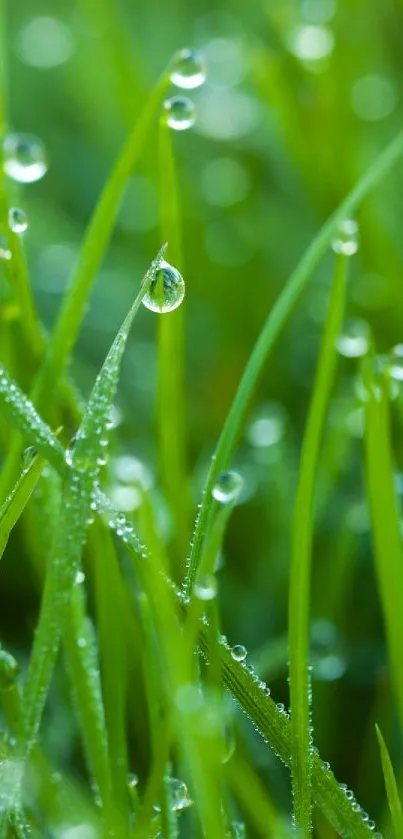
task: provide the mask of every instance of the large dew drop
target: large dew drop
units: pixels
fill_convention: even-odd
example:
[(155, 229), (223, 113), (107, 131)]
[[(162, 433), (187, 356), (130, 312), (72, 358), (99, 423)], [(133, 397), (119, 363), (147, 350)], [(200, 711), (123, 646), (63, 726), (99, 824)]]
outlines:
[(4, 160), (3, 167), (6, 174), (12, 179), (21, 183), (29, 183), (34, 182), (42, 178), (45, 174), (47, 170), (47, 166), (46, 155), (43, 143), (38, 137), (27, 134), (10, 133), (4, 138), (3, 145), (3, 152)]
[(356, 221), (352, 219), (346, 219), (339, 223), (337, 232), (332, 242), (332, 248), (335, 253), (350, 256), (354, 255), (358, 250), (359, 243), (358, 238), (358, 226)]
[(144, 306), (152, 311), (159, 313), (164, 313), (172, 311), (180, 305), (185, 295), (185, 284), (182, 276), (178, 270), (163, 260), (160, 268), (156, 273), (147, 291), (142, 300)]
[(212, 491), (212, 494), (216, 501), (222, 504), (227, 504), (236, 500), (242, 490), (243, 480), (240, 474), (232, 470), (221, 473), (218, 477)]
[(202, 575), (195, 583), (194, 588), (194, 593), (197, 599), (204, 601), (212, 600), (216, 597), (217, 593), (217, 582), (215, 576), (210, 574)]
[(348, 358), (358, 358), (363, 356), (368, 352), (370, 340), (370, 331), (368, 322), (357, 319), (348, 321), (345, 326), (342, 334), (337, 337), (336, 346), (339, 354)]
[[(192, 800), (190, 799), (187, 787), (183, 781), (174, 777), (166, 777), (164, 782), (168, 785), (170, 794), (172, 811), (180, 811), (187, 808), (192, 804)], [(156, 812), (160, 812), (161, 810), (160, 804), (153, 805)]]
[(242, 645), (236, 645), (232, 647), (231, 652), (231, 656), (234, 660), (238, 662), (242, 662), (246, 659), (247, 653), (247, 652), (246, 648)]
[(9, 227), (14, 233), (19, 234), (23, 234), (27, 230), (28, 226), (28, 222), (27, 217), (24, 211), (20, 209), (15, 207), (11, 207), (8, 212), (8, 223)]
[(175, 96), (165, 100), (163, 105), (168, 126), (177, 131), (181, 131), (189, 129), (194, 125), (196, 116), (196, 110), (193, 102), (185, 96)]
[(170, 75), (171, 82), (177, 87), (184, 89), (194, 89), (201, 86), (204, 82), (206, 78), (206, 68), (202, 56), (195, 50), (187, 48), (181, 50), (174, 59), (174, 65)]

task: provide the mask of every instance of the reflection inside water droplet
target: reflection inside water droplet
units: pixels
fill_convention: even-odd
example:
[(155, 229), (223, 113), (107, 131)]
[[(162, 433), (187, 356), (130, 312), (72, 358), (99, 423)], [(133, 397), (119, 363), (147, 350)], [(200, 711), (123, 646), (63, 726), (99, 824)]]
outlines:
[(236, 500), (241, 492), (243, 484), (243, 480), (240, 474), (233, 470), (222, 472), (217, 478), (212, 491), (212, 494), (216, 501), (222, 504), (230, 503)]

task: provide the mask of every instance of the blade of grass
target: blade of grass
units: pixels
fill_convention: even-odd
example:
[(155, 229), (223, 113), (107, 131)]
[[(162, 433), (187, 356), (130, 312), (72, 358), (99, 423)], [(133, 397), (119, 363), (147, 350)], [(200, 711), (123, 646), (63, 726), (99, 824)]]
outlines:
[[(186, 357), (184, 342), (185, 316), (185, 307), (183, 303), (167, 317), (162, 315), (158, 319), (158, 376), (157, 417), (161, 482), (173, 516), (176, 548), (176, 561), (180, 560), (179, 573), (183, 575), (183, 563), (189, 544), (188, 500), (186, 473), (186, 422), (184, 392), (184, 361)], [(181, 222), (181, 217), (175, 161), (172, 145), (172, 131), (168, 126), (165, 118), (161, 116), (159, 124), (159, 156), (161, 225), (162, 240), (169, 241), (170, 257), (175, 267), (182, 272), (183, 268), (183, 256)]]
[(66, 482), (60, 518), (60, 524), (50, 564), (47, 572), (41, 609), (30, 660), (24, 696), (24, 727), (19, 749), (24, 758), (28, 755), (36, 739), (53, 667), (66, 620), (71, 593), (79, 566), (94, 490), (98, 484), (101, 466), (107, 440), (107, 424), (109, 413), (115, 394), (121, 361), (131, 325), (147, 289), (160, 265), (164, 252), (165, 246), (151, 265), (140, 287), (139, 292), (112, 345), (94, 385), (71, 455), (71, 465)]
[(367, 494), (369, 503), (376, 574), (386, 633), (391, 675), (399, 715), (400, 731), (403, 736), (403, 660), (401, 652), (401, 644), (403, 636), (403, 613), (401, 599), (403, 588), (403, 552), (401, 536), (401, 525), (394, 484), (394, 467), (390, 441), (389, 416), (389, 384), (388, 377), (375, 377), (370, 359), (365, 371), (368, 398), (365, 407), (365, 432), (364, 436)]
[(382, 766), (389, 807), (392, 819), (396, 839), (400, 839), (403, 835), (403, 814), (395, 775), (387, 746), (378, 725), (375, 725), (380, 750)]
[(2, 556), (5, 548), (11, 531), (17, 522), (23, 511), (39, 479), (45, 463), (45, 459), (36, 456), (25, 470), (21, 474), (12, 492), (0, 509), (0, 559)]
[(289, 600), (289, 671), (292, 741), (292, 773), (295, 820), (304, 837), (309, 837), (312, 831), (311, 812), (311, 782), (312, 752), (310, 726), (309, 632), (310, 592), (314, 519), (314, 491), (320, 451), (335, 372), (337, 355), (336, 340), (341, 331), (344, 309), (347, 263), (347, 257), (340, 255), (336, 261), (334, 278), (323, 335), (311, 401), (303, 440), (298, 484), (292, 532), (292, 547)]
[(272, 349), (315, 269), (326, 252), (341, 220), (349, 216), (382, 180), (403, 155), (403, 133), (399, 133), (378, 157), (341, 204), (321, 229), (308, 248), (294, 271), (291, 275), (283, 291), (266, 320), (249, 359), (220, 435), (216, 450), (211, 462), (196, 526), (185, 583), (185, 591), (189, 593), (195, 578), (204, 539), (208, 537), (210, 527), (209, 514), (211, 503), (211, 493), (218, 474), (228, 468), (230, 460), (243, 426), (249, 404), (265, 363)]
[[(60, 382), (79, 331), (93, 282), (106, 252), (125, 187), (142, 150), (151, 122), (154, 117), (161, 99), (169, 83), (169, 72), (166, 70), (150, 95), (143, 111), (137, 119), (132, 131), (103, 189), (87, 229), (76, 267), (62, 304), (52, 337), (49, 343), (43, 364), (33, 386), (32, 395), (33, 401), (41, 410), (52, 401), (50, 397), (54, 392)], [(20, 441), (14, 438), (0, 477), (0, 498), (5, 496), (16, 471), (20, 454)]]

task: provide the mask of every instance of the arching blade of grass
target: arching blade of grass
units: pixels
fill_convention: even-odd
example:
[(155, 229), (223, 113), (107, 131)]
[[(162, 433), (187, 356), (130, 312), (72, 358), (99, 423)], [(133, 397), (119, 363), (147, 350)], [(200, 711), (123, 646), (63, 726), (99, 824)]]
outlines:
[(54, 664), (60, 641), (64, 628), (72, 590), (79, 565), (95, 488), (98, 484), (101, 464), (105, 455), (108, 416), (115, 394), (122, 356), (133, 319), (141, 303), (142, 298), (160, 265), (164, 252), (164, 247), (153, 262), (142, 283), (138, 294), (113, 343), (94, 385), (71, 455), (71, 466), (67, 478), (62, 502), (59, 527), (55, 545), (47, 572), (41, 610), (34, 640), (24, 695), (24, 726), (20, 747), (23, 756), (27, 755), (35, 742)]
[(374, 376), (372, 360), (368, 360), (365, 371), (367, 395), (365, 414), (365, 432), (364, 436), (367, 492), (369, 503), (375, 564), (379, 593), (385, 626), (391, 674), (399, 716), (401, 734), (403, 735), (403, 659), (402, 654), (403, 620), (402, 598), (403, 584), (403, 553), (401, 531), (401, 523), (398, 509), (394, 483), (394, 467), (390, 441), (389, 395), (390, 383), (386, 377)]
[[(165, 90), (169, 83), (169, 74), (165, 72), (147, 100), (144, 110), (137, 119), (134, 127), (104, 187), (88, 227), (80, 253), (77, 266), (72, 277), (61, 307), (52, 337), (48, 346), (43, 365), (35, 381), (32, 393), (33, 402), (42, 410), (45, 405), (51, 403), (51, 397), (60, 381), (77, 337), (93, 282), (104, 257), (108, 246), (125, 187), (141, 152), (151, 123)], [(14, 438), (0, 478), (0, 498), (6, 494), (17, 468), (20, 446), (19, 441)]]
[(334, 377), (337, 357), (336, 340), (341, 330), (344, 310), (347, 258), (341, 254), (336, 260), (335, 273), (323, 335), (314, 385), (303, 441), (292, 534), (292, 551), (290, 577), (289, 610), (289, 644), (290, 670), (289, 674), (292, 736), (292, 772), (295, 820), (305, 837), (309, 837), (312, 831), (311, 812), (311, 779), (312, 757), (310, 726), (309, 630), (310, 594), (314, 516), (314, 491), (320, 451)]
[(0, 510), (0, 559), (2, 556), (5, 548), (11, 531), (17, 522), (25, 507), (40, 477), (45, 461), (42, 457), (35, 457), (28, 467), (23, 471), (10, 495), (3, 504)]
[(48, 426), (41, 418), (32, 403), (18, 387), (4, 368), (0, 364), (0, 401), (15, 424), (30, 444), (34, 445), (41, 454), (59, 471), (63, 472), (65, 463), (63, 448)]
[(335, 212), (324, 225), (306, 251), (300, 262), (292, 274), (265, 323), (251, 354), (225, 422), (211, 463), (196, 527), (184, 589), (188, 592), (193, 584), (199, 561), (203, 541), (208, 535), (210, 526), (208, 521), (211, 504), (210, 497), (217, 475), (227, 468), (241, 432), (251, 398), (263, 368), (272, 349), (315, 269), (326, 252), (341, 220), (349, 216), (368, 195), (384, 178), (403, 155), (403, 133), (399, 134), (379, 156)]
[[(157, 417), (161, 481), (173, 518), (177, 555), (176, 560), (180, 559), (179, 573), (183, 574), (183, 563), (187, 553), (189, 540), (188, 503), (186, 468), (186, 425), (184, 397), (185, 360), (186, 356), (184, 341), (185, 317), (185, 305), (183, 304), (167, 316), (160, 316), (158, 320), (158, 378)], [(161, 225), (162, 239), (169, 242), (169, 259), (179, 271), (183, 272), (183, 253), (179, 197), (174, 155), (171, 136), (172, 131), (162, 116), (159, 127), (159, 156)]]
[(400, 839), (403, 835), (403, 814), (396, 780), (393, 767), (387, 747), (382, 734), (377, 724), (376, 729), (380, 750), (382, 766), (387, 796), (395, 834), (395, 839)]

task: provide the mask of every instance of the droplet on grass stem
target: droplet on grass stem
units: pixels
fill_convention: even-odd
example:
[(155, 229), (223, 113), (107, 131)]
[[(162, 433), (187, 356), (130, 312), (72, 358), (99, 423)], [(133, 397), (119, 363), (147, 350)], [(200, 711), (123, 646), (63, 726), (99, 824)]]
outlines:
[(233, 470), (223, 472), (217, 477), (216, 482), (212, 490), (212, 494), (216, 501), (222, 504), (226, 504), (234, 501), (239, 495), (242, 489), (243, 484), (243, 480), (240, 474)]
[(185, 284), (182, 276), (179, 271), (167, 262), (162, 260), (161, 266), (157, 271), (147, 291), (142, 300), (145, 307), (152, 311), (159, 313), (164, 313), (172, 311), (180, 305), (185, 295)]
[(359, 245), (358, 236), (358, 227), (357, 222), (353, 219), (345, 219), (339, 223), (337, 231), (332, 243), (332, 249), (337, 254), (342, 254), (346, 256), (353, 256), (358, 250)]
[(173, 68), (170, 74), (170, 81), (177, 87), (188, 90), (200, 87), (204, 82), (206, 78), (206, 70), (204, 60), (200, 53), (196, 50), (188, 48), (184, 48), (178, 52), (174, 59), (174, 63)]
[(163, 106), (166, 119), (168, 126), (174, 130), (179, 131), (183, 131), (189, 129), (194, 125), (196, 116), (196, 111), (194, 103), (188, 98), (184, 96), (174, 96), (165, 100)]
[(42, 178), (45, 174), (47, 170), (47, 165), (45, 149), (41, 139), (33, 135), (21, 133), (10, 133), (5, 136), (3, 143), (3, 154), (4, 160), (3, 167), (6, 174), (12, 179), (21, 183), (32, 183)]
[(11, 231), (17, 234), (23, 234), (27, 230), (28, 226), (28, 222), (27, 217), (24, 211), (20, 209), (15, 207), (11, 207), (8, 212), (8, 224)]

